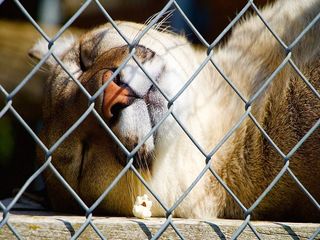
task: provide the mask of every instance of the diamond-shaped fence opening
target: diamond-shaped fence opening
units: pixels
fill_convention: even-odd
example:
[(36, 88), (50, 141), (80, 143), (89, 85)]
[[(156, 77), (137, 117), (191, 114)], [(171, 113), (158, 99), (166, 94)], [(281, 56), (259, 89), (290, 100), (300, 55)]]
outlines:
[[(42, 163), (28, 179), (8, 205), (0, 204), (0, 209), (3, 216), (0, 223), (0, 229), (5, 226), (9, 228), (17, 239), (22, 239), (18, 232), (10, 222), (10, 212), (33, 181), (45, 171), (49, 171), (70, 195), (75, 203), (85, 212), (86, 219), (77, 231), (72, 235), (71, 239), (77, 239), (90, 226), (100, 239), (107, 239), (93, 221), (93, 214), (96, 209), (126, 174), (130, 171), (134, 175), (161, 206), (165, 214), (166, 219), (158, 231), (151, 238), (158, 239), (168, 228), (172, 228), (180, 239), (184, 239), (183, 235), (175, 224), (174, 211), (180, 206), (193, 190), (206, 175), (211, 175), (238, 206), (243, 215), (243, 222), (233, 234), (232, 239), (238, 238), (244, 231), (249, 229), (260, 240), (261, 236), (251, 222), (255, 210), (286, 173), (300, 189), (319, 212), (320, 206), (318, 201), (309, 191), (290, 168), (290, 160), (303, 144), (318, 128), (320, 124), (319, 118), (312, 126), (290, 150), (286, 152), (278, 146), (266, 130), (253, 111), (254, 105), (274, 82), (281, 81), (280, 75), (283, 69), (291, 68), (305, 85), (319, 101), (320, 95), (316, 88), (304, 75), (292, 57), (293, 53), (306, 34), (319, 22), (320, 12), (310, 20), (308, 25), (290, 42), (280, 37), (279, 29), (273, 29), (264, 15), (257, 7), (253, 0), (248, 0), (237, 15), (213, 42), (209, 43), (205, 39), (194, 26), (181, 7), (179, 1), (169, 0), (158, 13), (151, 17), (132, 41), (121, 30), (99, 0), (85, 0), (79, 8), (56, 33), (52, 38), (47, 35), (19, 1), (13, 0), (17, 7), (40, 34), (47, 43), (48, 49), (42, 58), (10, 93), (0, 84), (0, 92), (5, 100), (0, 113), (0, 119), (10, 112), (14, 117), (25, 129), (38, 146), (44, 157)], [(57, 43), (61, 36), (82, 13), (86, 11), (89, 5), (95, 5), (127, 45), (129, 50), (127, 55), (108, 80), (98, 89), (94, 93), (90, 93), (63, 61), (53, 50), (59, 47)], [(85, 109), (71, 125), (57, 138), (52, 146), (47, 146), (23, 118), (15, 108), (13, 104), (14, 99), (17, 94), (41, 68), (50, 57), (57, 61), (57, 66), (62, 69), (71, 81), (76, 84), (86, 103)], [(124, 154), (126, 161), (122, 169), (100, 195), (91, 205), (87, 205), (54, 164), (56, 151), (74, 132), (81, 131), (83, 123), (91, 116), (98, 122), (105, 134), (111, 138)], [(97, 100), (127, 65), (129, 61), (133, 61), (144, 74), (151, 84), (161, 95), (166, 101), (167, 107), (164, 113), (151, 129), (132, 149), (128, 149), (107, 123), (96, 108)], [(191, 183), (180, 196), (178, 196), (173, 204), (167, 205), (161, 197), (148, 183), (134, 163), (140, 150), (145, 142), (159, 129), (168, 118), (173, 119), (184, 135), (189, 139), (200, 154), (201, 158), (193, 161), (203, 161), (203, 166)], [(137, 49), (141, 40), (156, 24), (167, 19), (168, 15), (172, 13), (172, 8), (182, 18), (195, 35), (206, 50), (202, 60), (198, 66), (173, 96), (169, 96), (145, 67), (136, 54)], [(239, 90), (235, 82), (216, 61), (216, 47), (227, 33), (231, 30), (248, 11), (252, 11), (260, 20), (264, 27), (272, 36), (279, 48), (283, 50), (283, 57), (273, 70), (256, 86), (252, 96)], [(264, 140), (268, 142), (271, 149), (282, 159), (281, 165), (273, 179), (254, 200), (247, 206), (212, 166), (216, 154), (245, 122), (251, 122)], [(227, 129), (217, 143), (208, 150), (194, 136), (175, 111), (176, 101), (193, 85), (199, 84), (196, 78), (209, 66), (217, 71), (217, 76), (224, 82), (241, 103), (243, 108), (243, 114), (234, 123), (231, 128)], [(309, 238), (314, 239), (318, 237), (320, 228)]]

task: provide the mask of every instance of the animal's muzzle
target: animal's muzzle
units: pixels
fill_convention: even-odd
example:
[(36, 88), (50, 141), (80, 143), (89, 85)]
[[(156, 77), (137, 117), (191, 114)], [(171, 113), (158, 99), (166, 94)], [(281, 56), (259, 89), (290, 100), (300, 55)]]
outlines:
[[(106, 120), (110, 120), (117, 115), (120, 111), (126, 107), (127, 107), (132, 104), (134, 100), (139, 97), (127, 86), (128, 85), (122, 83), (118, 79), (120, 78), (116, 78), (112, 81), (111, 81), (105, 89), (103, 94), (102, 111), (103, 114)], [(102, 79), (102, 84), (103, 84), (109, 80), (113, 73), (113, 71), (109, 70), (108, 70), (103, 74)]]

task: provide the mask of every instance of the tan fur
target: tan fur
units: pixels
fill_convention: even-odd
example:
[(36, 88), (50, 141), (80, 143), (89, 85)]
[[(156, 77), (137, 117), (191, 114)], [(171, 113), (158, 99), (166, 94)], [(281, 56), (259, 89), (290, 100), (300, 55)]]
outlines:
[[(52, 163), (75, 191), (89, 206), (96, 201), (122, 169), (127, 160), (107, 132), (102, 128), (94, 115), (90, 114), (86, 120), (53, 152)], [(174, 103), (173, 112), (191, 134), (205, 152), (209, 153), (238, 121), (245, 111), (245, 105), (210, 62)], [(284, 166), (284, 160), (267, 141), (248, 116), (239, 127), (212, 158), (212, 168), (236, 195), (247, 209), (251, 206)], [(287, 154), (320, 118), (320, 101), (311, 91), (288, 63), (251, 106), (251, 113), (283, 153)], [(137, 153), (142, 159), (140, 171), (149, 185), (169, 208), (192, 183), (205, 166), (205, 158), (170, 115), (159, 128), (156, 134), (151, 136)], [(258, 17), (248, 17), (236, 27), (227, 43), (216, 49), (212, 58), (248, 101), (283, 60), (286, 56), (286, 52), (266, 28)], [(158, 83), (160, 87), (169, 97), (174, 97), (206, 57), (205, 51), (193, 48), (183, 37), (151, 29), (141, 40), (136, 55), (146, 69)], [(92, 95), (100, 88), (103, 71), (107, 68), (113, 69), (119, 66), (126, 57), (129, 51), (124, 42), (109, 23), (89, 32), (76, 41), (71, 49), (60, 56), (69, 69), (75, 70), (77, 78)], [(47, 97), (44, 102), (44, 128), (40, 137), (48, 147), (54, 144), (88, 107), (88, 100), (75, 84), (59, 66), (50, 62), (51, 76), (46, 84)], [(320, 221), (320, 213), (287, 173), (286, 173), (252, 213), (254, 219), (302, 221)], [(245, 215), (242, 210), (210, 172), (206, 172), (197, 185), (173, 213), (177, 217), (208, 217), (241, 218)], [(157, 92), (153, 95), (147, 92), (148, 99), (144, 99), (136, 106), (129, 106), (121, 112), (118, 122), (114, 125), (109, 124), (112, 130), (130, 152), (151, 129), (150, 122), (166, 112), (166, 100)], [(262, 14), (276, 33), (288, 46), (320, 11), (320, 2), (316, 0), (282, 0), (263, 10)], [(320, 132), (318, 128), (304, 143), (292, 157), (289, 166), (291, 170), (316, 200), (320, 202)], [(152, 197), (131, 171), (127, 173), (107, 196), (94, 213), (130, 216), (135, 196), (145, 193)], [(320, 45), (319, 22), (313, 27), (292, 50), (292, 59), (319, 93)], [(49, 196), (54, 209), (64, 211), (80, 211), (79, 206), (51, 172), (47, 170), (46, 175)], [(130, 67), (134, 68), (134, 61), (130, 60), (127, 69), (122, 71), (121, 77), (133, 79), (130, 83), (138, 92), (151, 82), (138, 71), (130, 75)], [(132, 23), (118, 22), (119, 29), (132, 41), (144, 26)], [(154, 216), (163, 216), (165, 212), (158, 203), (152, 209)], [(101, 95), (96, 102), (95, 108), (102, 117), (103, 102)], [(44, 157), (39, 150), (39, 160), (43, 163)], [(156, 57), (150, 57), (149, 50), (155, 52)], [(85, 69), (80, 69), (80, 60)]]

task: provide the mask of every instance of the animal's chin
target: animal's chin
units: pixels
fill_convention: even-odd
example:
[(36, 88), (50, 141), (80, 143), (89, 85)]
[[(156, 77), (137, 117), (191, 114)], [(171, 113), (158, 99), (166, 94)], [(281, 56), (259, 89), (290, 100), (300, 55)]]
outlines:
[[(117, 120), (111, 127), (112, 131), (114, 132), (118, 139), (124, 146), (133, 156), (133, 164), (136, 168), (141, 169), (150, 169), (152, 162), (152, 158), (155, 146), (155, 139), (156, 135), (155, 133), (151, 133), (153, 125), (151, 117), (153, 114), (148, 108), (147, 104), (144, 100), (140, 99), (135, 101), (129, 106), (123, 109), (119, 113)], [(125, 165), (130, 161), (122, 149), (118, 145), (115, 150), (116, 157), (120, 164)], [(137, 149), (136, 148), (137, 146), (141, 146)]]
[[(140, 149), (133, 155), (133, 165), (136, 169), (150, 171), (152, 166), (153, 152), (153, 150), (146, 150), (143, 144)], [(117, 147), (116, 153), (116, 159), (122, 166), (126, 166), (131, 159), (127, 157), (124, 153), (120, 148), (121, 147)], [(129, 146), (126, 146), (126, 148), (131, 149)], [(136, 145), (138, 144), (133, 144)]]

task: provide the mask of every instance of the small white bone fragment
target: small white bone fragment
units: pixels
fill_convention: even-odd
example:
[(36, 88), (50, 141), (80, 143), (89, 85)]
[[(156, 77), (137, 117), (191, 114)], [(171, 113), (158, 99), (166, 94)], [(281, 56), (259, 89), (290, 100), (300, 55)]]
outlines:
[(152, 205), (152, 201), (150, 200), (146, 194), (142, 195), (144, 196), (137, 196), (135, 203), (133, 207), (133, 214), (135, 217), (142, 218), (142, 219), (149, 218), (152, 216), (151, 209)]

